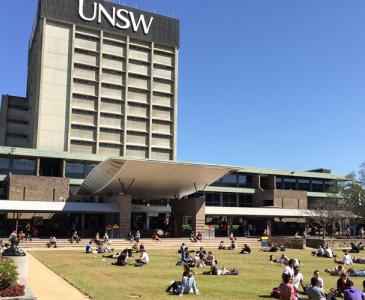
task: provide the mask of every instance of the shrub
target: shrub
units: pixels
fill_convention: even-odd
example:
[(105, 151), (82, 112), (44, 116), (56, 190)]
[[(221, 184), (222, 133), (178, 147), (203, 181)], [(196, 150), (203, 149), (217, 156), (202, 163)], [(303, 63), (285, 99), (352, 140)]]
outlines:
[(184, 234), (190, 234), (192, 230), (192, 226), (189, 224), (184, 224), (186, 225), (182, 225), (182, 230)]
[(8, 297), (23, 296), (24, 294), (25, 286), (23, 285), (16, 284), (0, 291), (0, 296), (3, 297)]
[(16, 266), (12, 259), (2, 258), (0, 260), (0, 291), (5, 289), (11, 286), (12, 285), (16, 284), (18, 274), (16, 270)]

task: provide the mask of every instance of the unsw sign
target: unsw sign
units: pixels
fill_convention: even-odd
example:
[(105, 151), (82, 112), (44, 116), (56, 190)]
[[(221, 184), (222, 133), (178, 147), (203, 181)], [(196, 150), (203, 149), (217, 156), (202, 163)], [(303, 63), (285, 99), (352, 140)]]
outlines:
[(41, 18), (46, 18), (52, 20), (60, 20), (67, 23), (88, 27), (138, 39), (168, 46), (179, 46), (179, 21), (173, 18), (151, 13), (137, 9), (102, 0), (40, 0), (39, 9), (38, 24)]
[(93, 22), (96, 20), (99, 25), (103, 22), (108, 22), (113, 27), (118, 28), (122, 30), (126, 30), (130, 28), (135, 32), (139, 30), (143, 30), (143, 32), (146, 36), (148, 34), (154, 19), (154, 17), (147, 18), (141, 13), (138, 18), (133, 12), (123, 8), (116, 8), (114, 5), (111, 10), (112, 11), (106, 9), (102, 3), (94, 2), (92, 10), (94, 12), (90, 15), (86, 15), (84, 8), (84, 0), (78, 0), (79, 8), (78, 12), (81, 19), (87, 22)]

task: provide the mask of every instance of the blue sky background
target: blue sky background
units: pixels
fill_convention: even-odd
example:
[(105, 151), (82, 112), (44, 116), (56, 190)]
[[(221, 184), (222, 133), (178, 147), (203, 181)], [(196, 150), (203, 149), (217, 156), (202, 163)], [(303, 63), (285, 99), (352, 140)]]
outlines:
[[(179, 18), (181, 22), (181, 44), (179, 58), (179, 89), (178, 160), (217, 163), (247, 166), (303, 170), (320, 167), (329, 168), (338, 173), (346, 173), (357, 169), (365, 158), (365, 0), (308, 0), (304, 1), (282, 0), (278, 1), (256, 0), (212, 1), (178, 0), (131, 1), (121, 0), (123, 4)], [(36, 0), (3, 1), (0, 16), (1, 47), (0, 52), (0, 94), (25, 95), (27, 62), (27, 46), (36, 7)]]

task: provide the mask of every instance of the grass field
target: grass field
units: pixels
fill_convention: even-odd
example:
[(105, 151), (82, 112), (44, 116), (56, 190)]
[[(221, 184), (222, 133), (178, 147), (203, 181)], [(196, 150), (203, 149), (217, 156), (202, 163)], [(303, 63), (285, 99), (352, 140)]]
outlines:
[[(92, 297), (93, 299), (104, 300), (139, 298), (148, 299), (171, 299), (176, 296), (167, 295), (164, 291), (171, 280), (181, 280), (182, 267), (175, 265), (179, 257), (176, 251), (166, 250), (154, 250), (148, 251), (150, 256), (150, 264), (142, 267), (135, 267), (131, 266), (119, 267), (111, 265), (112, 259), (104, 259), (98, 254), (86, 254), (80, 250), (76, 251), (33, 251), (32, 254), (47, 266)], [(184, 297), (202, 299), (239, 299), (246, 300), (270, 298), (269, 296), (271, 289), (279, 284), (283, 267), (269, 262), (269, 254), (255, 251), (250, 255), (243, 255), (230, 251), (215, 251), (219, 267), (225, 266), (229, 267), (236, 266), (241, 274), (237, 276), (218, 276), (196, 275), (197, 283), (201, 295), (197, 296), (193, 295)], [(286, 250), (286, 256), (299, 258), (302, 262), (301, 270), (307, 283), (315, 269), (319, 269), (324, 280), (326, 291), (335, 286), (337, 278), (324, 273), (324, 269), (335, 266), (331, 259), (312, 257), (310, 251), (298, 250)], [(362, 288), (362, 278), (353, 278), (355, 285)], [(201, 268), (194, 271), (200, 273), (205, 270)], [(361, 269), (361, 265), (354, 265), (356, 269)]]

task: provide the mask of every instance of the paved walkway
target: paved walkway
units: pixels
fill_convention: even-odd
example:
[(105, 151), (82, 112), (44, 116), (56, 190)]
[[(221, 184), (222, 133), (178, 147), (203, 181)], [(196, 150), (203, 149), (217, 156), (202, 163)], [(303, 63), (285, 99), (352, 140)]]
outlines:
[(27, 254), (29, 263), (28, 280), (27, 280), (33, 293), (37, 298), (37, 300), (66, 300), (64, 299), (80, 300), (91, 299), (84, 295), (78, 290), (70, 284), (48, 268), (41, 263), (28, 252)]

